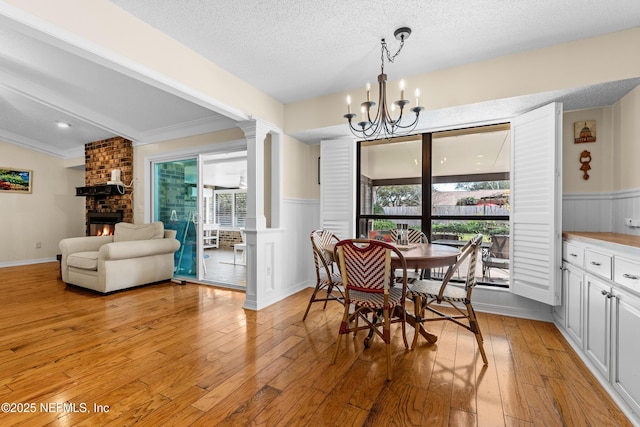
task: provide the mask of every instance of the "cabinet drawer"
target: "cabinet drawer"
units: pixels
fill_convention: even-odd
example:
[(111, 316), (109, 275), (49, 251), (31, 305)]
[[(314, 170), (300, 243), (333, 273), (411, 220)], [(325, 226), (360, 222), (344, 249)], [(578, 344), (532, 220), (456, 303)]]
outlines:
[(585, 269), (589, 272), (597, 274), (605, 278), (610, 279), (612, 278), (612, 256), (586, 249), (585, 252)]
[(584, 254), (584, 248), (580, 246), (571, 243), (563, 242), (563, 252), (562, 256), (563, 260), (580, 267), (583, 268)]
[(640, 292), (640, 263), (635, 262), (621, 258), (616, 256), (614, 260), (614, 280), (617, 284), (637, 292)]

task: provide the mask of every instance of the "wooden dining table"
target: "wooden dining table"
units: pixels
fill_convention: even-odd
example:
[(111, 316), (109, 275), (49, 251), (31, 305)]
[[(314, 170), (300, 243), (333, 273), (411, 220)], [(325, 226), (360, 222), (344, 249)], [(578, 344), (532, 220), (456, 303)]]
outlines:
[[(399, 249), (405, 260), (408, 270), (413, 269), (429, 269), (441, 267), (449, 267), (455, 263), (460, 252), (458, 248), (446, 245), (427, 243), (415, 243), (407, 245), (394, 245)], [(422, 323), (416, 321), (415, 316), (407, 312), (406, 317), (407, 322), (414, 328), (419, 328), (419, 333), (429, 342), (434, 344), (437, 340), (437, 336), (430, 333), (423, 327)], [(393, 252), (391, 261), (393, 269), (398, 269), (402, 267), (399, 257)], [(402, 307), (396, 307), (395, 315), (402, 316)]]
[[(399, 249), (405, 259), (408, 268), (428, 269), (452, 265), (456, 260), (460, 252), (458, 248), (442, 244), (420, 243), (414, 243), (407, 245), (392, 245)], [(395, 268), (401, 268), (400, 260), (395, 253), (392, 253), (392, 266)]]
[[(421, 243), (413, 243), (406, 245), (398, 245), (389, 243), (399, 249), (405, 259), (407, 270), (416, 269), (428, 269), (451, 266), (455, 263), (460, 252), (458, 248), (441, 244)], [(406, 317), (408, 323), (415, 328), (419, 328), (419, 333), (429, 342), (434, 344), (437, 340), (437, 336), (432, 334), (425, 330), (421, 323), (416, 321), (416, 317), (407, 312)], [(402, 268), (401, 259), (392, 251), (391, 265), (393, 269), (398, 269)], [(396, 307), (395, 316), (403, 317), (402, 307)], [(333, 254), (334, 245), (332, 244), (324, 249)]]

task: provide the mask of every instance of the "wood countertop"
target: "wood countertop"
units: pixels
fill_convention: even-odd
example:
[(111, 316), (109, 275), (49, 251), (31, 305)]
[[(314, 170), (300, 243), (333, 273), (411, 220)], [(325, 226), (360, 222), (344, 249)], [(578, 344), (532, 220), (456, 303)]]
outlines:
[(640, 236), (629, 235), (625, 234), (606, 232), (563, 232), (563, 238), (574, 238), (580, 240), (594, 240), (639, 248), (640, 248)]

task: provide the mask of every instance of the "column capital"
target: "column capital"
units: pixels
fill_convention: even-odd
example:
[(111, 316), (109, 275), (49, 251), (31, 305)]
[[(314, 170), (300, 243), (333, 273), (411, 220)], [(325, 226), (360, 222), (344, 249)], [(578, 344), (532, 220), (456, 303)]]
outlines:
[(270, 131), (274, 130), (274, 127), (268, 123), (261, 120), (251, 119), (253, 120), (242, 121), (237, 123), (237, 126), (242, 130), (245, 135), (246, 139), (258, 139), (263, 140)]

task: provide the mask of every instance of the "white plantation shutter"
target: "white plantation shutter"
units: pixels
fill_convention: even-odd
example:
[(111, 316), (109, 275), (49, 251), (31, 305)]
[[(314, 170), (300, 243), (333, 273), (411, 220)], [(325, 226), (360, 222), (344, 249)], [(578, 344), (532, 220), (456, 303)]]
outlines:
[(332, 231), (341, 239), (355, 237), (355, 176), (356, 166), (355, 162), (356, 144), (352, 138), (344, 138), (344, 139), (326, 140), (321, 141), (320, 154), (320, 214), (321, 228)]
[(561, 193), (562, 103), (553, 103), (522, 115), (512, 121), (511, 218), (511, 259), (510, 280), (514, 293), (529, 298), (552, 305), (559, 305), (561, 300)]

